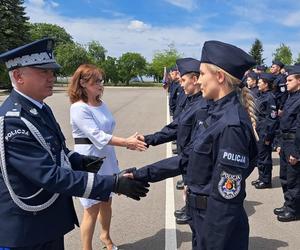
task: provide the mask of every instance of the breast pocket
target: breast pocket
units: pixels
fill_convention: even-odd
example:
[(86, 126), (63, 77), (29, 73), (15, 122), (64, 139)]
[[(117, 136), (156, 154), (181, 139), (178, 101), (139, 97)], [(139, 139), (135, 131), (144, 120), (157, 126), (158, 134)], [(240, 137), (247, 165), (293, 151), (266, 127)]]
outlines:
[(181, 124), (179, 127), (178, 133), (177, 136), (177, 142), (179, 146), (183, 148), (184, 147), (188, 144), (191, 138), (191, 133), (193, 124), (191, 123), (187, 123), (185, 124)]
[(210, 143), (206, 143), (202, 144), (196, 144), (193, 149), (192, 153), (190, 156), (189, 168), (188, 170), (193, 177), (195, 183), (204, 185), (208, 183), (211, 178), (213, 166), (212, 151), (212, 144)]

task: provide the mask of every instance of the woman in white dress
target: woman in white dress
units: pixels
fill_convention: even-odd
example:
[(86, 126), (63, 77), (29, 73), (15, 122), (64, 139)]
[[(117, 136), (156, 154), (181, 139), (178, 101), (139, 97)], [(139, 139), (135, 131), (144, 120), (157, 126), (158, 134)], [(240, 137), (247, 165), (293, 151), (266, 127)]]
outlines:
[[(134, 150), (144, 151), (147, 148), (145, 143), (137, 139), (135, 134), (127, 138), (118, 137), (113, 135), (113, 131), (115, 127), (115, 121), (113, 116), (106, 105), (101, 98), (103, 94), (103, 74), (102, 70), (93, 65), (87, 64), (82, 64), (75, 72), (70, 82), (68, 92), (70, 100), (72, 104), (70, 110), (70, 117), (72, 129), (72, 134), (75, 141), (74, 150), (79, 153), (87, 155), (93, 155), (99, 157), (106, 157), (98, 174), (103, 175), (111, 175), (119, 172), (118, 162), (116, 156), (114, 146), (122, 146)], [(81, 237), (84, 250), (92, 250), (92, 240), (96, 222), (98, 217), (102, 228), (100, 236), (100, 239), (108, 250), (114, 250), (118, 249), (113, 243), (110, 236), (110, 227), (112, 212), (111, 205), (112, 201), (111, 197), (108, 202), (100, 202), (95, 200), (79, 198), (84, 208), (83, 218), (81, 224)]]

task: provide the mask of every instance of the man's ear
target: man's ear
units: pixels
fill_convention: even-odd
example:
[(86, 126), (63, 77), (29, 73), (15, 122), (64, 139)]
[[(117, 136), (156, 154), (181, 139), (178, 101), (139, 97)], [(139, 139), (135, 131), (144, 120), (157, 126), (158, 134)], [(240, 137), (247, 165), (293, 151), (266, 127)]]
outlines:
[(15, 80), (15, 82), (19, 84), (23, 84), (24, 82), (21, 72), (19, 69), (15, 69), (14, 71), (13, 69), (12, 75)]

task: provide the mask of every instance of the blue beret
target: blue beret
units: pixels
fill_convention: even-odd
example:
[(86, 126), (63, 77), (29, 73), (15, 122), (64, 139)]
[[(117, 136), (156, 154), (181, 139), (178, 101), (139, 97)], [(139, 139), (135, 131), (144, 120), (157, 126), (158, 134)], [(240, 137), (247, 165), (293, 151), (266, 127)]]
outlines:
[(272, 61), (273, 66), (274, 64), (279, 66), (281, 68), (285, 67), (284, 66), (284, 65), (281, 61), (277, 60), (273, 60), (275, 61)]
[(258, 77), (258, 76), (255, 72), (251, 71), (247, 74), (247, 77), (249, 77), (253, 79), (257, 79)]
[(266, 73), (264, 72), (258, 75), (258, 79), (262, 79), (267, 81), (269, 82), (273, 82), (274, 80), (274, 75), (270, 73)]
[(207, 63), (215, 65), (219, 67), (224, 70), (231, 75), (241, 80), (242, 80), (245, 72), (256, 64), (256, 62), (251, 56), (241, 49), (235, 46), (218, 41), (206, 41), (202, 49), (201, 63)]
[(268, 68), (264, 65), (258, 65), (257, 64), (256, 69), (262, 71), (264, 71)]
[(177, 71), (178, 71), (178, 69), (177, 65), (173, 65), (175, 66), (170, 67), (170, 72)]
[(176, 63), (178, 67), (178, 71), (179, 71), (181, 76), (185, 75), (185, 74), (193, 72), (198, 73), (199, 73), (200, 63), (200, 61), (193, 58), (181, 58), (176, 60)]
[(299, 74), (300, 76), (300, 65), (293, 65), (295, 66), (291, 66), (287, 69), (288, 75), (293, 75), (297, 74), (298, 75)]
[(0, 61), (5, 62), (7, 69), (10, 70), (17, 68), (24, 67), (35, 67), (47, 69), (58, 69), (61, 67), (57, 63), (54, 57), (53, 52), (54, 44), (54, 40), (50, 38), (44, 38), (46, 39), (39, 40), (25, 45), (11, 50), (3, 53), (0, 56)]

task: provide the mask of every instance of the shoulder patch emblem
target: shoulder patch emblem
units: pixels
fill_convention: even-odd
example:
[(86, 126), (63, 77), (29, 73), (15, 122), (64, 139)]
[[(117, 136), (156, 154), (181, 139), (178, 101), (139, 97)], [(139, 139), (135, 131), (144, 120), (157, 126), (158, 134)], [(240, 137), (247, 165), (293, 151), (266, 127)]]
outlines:
[(30, 109), (30, 113), (34, 115), (37, 115), (38, 113), (36, 109), (35, 108), (31, 108), (33, 109)]
[(273, 119), (277, 117), (277, 112), (274, 110), (272, 110), (270, 116), (271, 114), (271, 118), (273, 118)]
[(285, 92), (285, 87), (283, 85), (281, 88), (280, 86), (280, 91), (283, 92)]
[(240, 175), (236, 175), (230, 174), (224, 171), (223, 170), (220, 176), (220, 180), (218, 184), (218, 188), (219, 192), (223, 198), (228, 199), (232, 199), (236, 197), (239, 193), (241, 188), (241, 184), (242, 176)]

